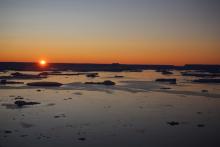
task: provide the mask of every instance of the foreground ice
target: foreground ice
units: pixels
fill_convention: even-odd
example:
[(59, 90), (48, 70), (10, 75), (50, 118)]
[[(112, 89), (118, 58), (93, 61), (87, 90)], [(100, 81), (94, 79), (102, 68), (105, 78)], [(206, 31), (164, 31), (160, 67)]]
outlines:
[[(56, 75), (49, 76), (47, 80), (64, 83), (61, 87), (32, 87), (25, 85), (34, 80), (23, 80), (25, 84), (11, 85), (6, 85), (0, 86), (0, 147), (7, 147), (19, 146), (26, 147), (56, 147), (65, 146), (70, 147), (74, 146), (121, 147), (146, 147), (144, 146), (157, 147), (171, 146), (178, 147), (216, 147), (220, 146), (220, 142), (218, 138), (220, 135), (220, 90), (219, 84), (195, 84), (190, 77), (181, 77), (179, 72), (174, 72), (174, 75), (164, 75), (151, 71), (146, 71), (141, 73), (99, 73), (100, 77), (90, 78), (83, 75), (76, 76)], [(100, 82), (105, 80), (112, 80), (117, 84), (110, 86), (83, 84), (86, 82)], [(154, 82), (158, 78), (177, 78), (177, 84), (170, 84)], [(18, 101), (37, 103), (36, 105), (27, 105), (17, 106)], [(115, 78), (116, 74), (124, 77), (122, 78)]]

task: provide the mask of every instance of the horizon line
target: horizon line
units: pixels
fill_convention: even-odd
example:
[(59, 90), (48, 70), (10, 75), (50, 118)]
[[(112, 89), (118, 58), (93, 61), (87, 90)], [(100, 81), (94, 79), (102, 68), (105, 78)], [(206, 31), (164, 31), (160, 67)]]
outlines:
[[(215, 65), (220, 66), (220, 64), (215, 64), (199, 63), (187, 63), (182, 65), (168, 64), (144, 64), (128, 63), (119, 63), (115, 62), (111, 63), (91, 63), (93, 62), (89, 63), (85, 63), (81, 62), (83, 63), (71, 62), (48, 62), (48, 64), (86, 64), (97, 65), (95, 64), (100, 65), (110, 65), (114, 64), (123, 65), (146, 65), (159, 66), (157, 65), (164, 66), (180, 66), (195, 65), (204, 65), (217, 66)], [(39, 62), (34, 62), (18, 61), (0, 61), (0, 63), (29, 63), (36, 64)]]

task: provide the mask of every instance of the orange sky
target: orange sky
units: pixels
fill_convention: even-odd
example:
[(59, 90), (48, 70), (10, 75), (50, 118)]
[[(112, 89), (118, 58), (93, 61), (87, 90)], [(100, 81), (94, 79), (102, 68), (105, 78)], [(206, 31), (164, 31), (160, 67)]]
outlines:
[(210, 41), (208, 42), (199, 40), (195, 41), (162, 40), (146, 40), (142, 39), (136, 40), (127, 40), (101, 39), (81, 40), (58, 40), (49, 38), (42, 38), (28, 39), (24, 38), (26, 39), (0, 40), (1, 53), (0, 61), (15, 61), (36, 62), (42, 59), (46, 60), (49, 62), (53, 62), (57, 63), (61, 62), (68, 63), (116, 63), (114, 62), (129, 64), (172, 64), (177, 65), (192, 64), (220, 64), (219, 44), (218, 42)]
[(194, 43), (181, 45), (177, 42), (173, 43), (163, 42), (152, 42), (148, 43), (135, 41), (133, 42), (104, 42), (106, 43), (93, 41), (91, 42), (77, 42), (73, 43), (67, 42), (63, 43), (59, 42), (55, 43), (36, 41), (26, 43), (21, 41), (15, 42), (5, 42), (0, 44), (3, 47), (8, 49), (1, 49), (1, 56), (0, 61), (23, 61), (34, 62), (43, 59), (49, 62), (53, 62), (94, 63), (113, 63), (117, 62), (121, 63), (140, 64), (170, 64), (181, 65), (191, 63), (219, 64), (219, 57), (218, 46), (207, 44), (201, 43)]

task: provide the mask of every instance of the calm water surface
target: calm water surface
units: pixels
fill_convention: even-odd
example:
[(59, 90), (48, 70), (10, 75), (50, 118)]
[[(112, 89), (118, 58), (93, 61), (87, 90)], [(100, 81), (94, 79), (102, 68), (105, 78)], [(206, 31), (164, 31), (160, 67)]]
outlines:
[[(194, 77), (182, 77), (178, 71), (174, 71), (174, 75), (169, 76), (165, 76), (153, 71), (145, 71), (143, 72), (122, 72), (118, 73), (104, 72), (99, 72), (100, 77), (92, 79), (88, 78), (84, 75), (76, 76), (50, 76), (42, 81), (54, 81), (68, 84), (58, 88), (32, 88), (28, 87), (24, 84), (0, 86), (0, 147), (12, 147), (16, 146), (29, 147), (58, 147), (62, 146), (73, 147), (95, 146), (106, 147), (173, 147), (220, 147), (220, 85), (216, 84), (195, 84), (191, 82)], [(84, 86), (84, 84), (75, 85), (73, 83), (91, 81), (103, 81), (110, 80), (116, 82), (116, 86)], [(40, 102), (41, 104), (19, 108), (13, 106), (16, 96), (20, 96), (26, 101)], [(153, 81), (157, 78), (177, 78), (177, 85), (165, 84), (159, 84)], [(174, 121), (180, 124), (172, 126), (166, 123)], [(125, 76), (124, 78), (114, 78), (115, 74)], [(19, 80), (27, 83), (37, 80)], [(6, 73), (1, 73), (1, 75), (7, 75), (14, 71), (10, 71)], [(167, 87), (172, 88), (167, 90), (161, 89), (161, 87)], [(23, 72), (36, 74), (38, 72)], [(201, 92), (208, 89), (208, 93)]]

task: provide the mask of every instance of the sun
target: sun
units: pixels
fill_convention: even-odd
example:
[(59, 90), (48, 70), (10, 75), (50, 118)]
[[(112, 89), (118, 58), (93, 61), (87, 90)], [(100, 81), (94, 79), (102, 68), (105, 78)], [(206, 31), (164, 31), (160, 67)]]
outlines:
[(39, 63), (41, 66), (44, 66), (48, 63), (44, 60), (40, 60)]

